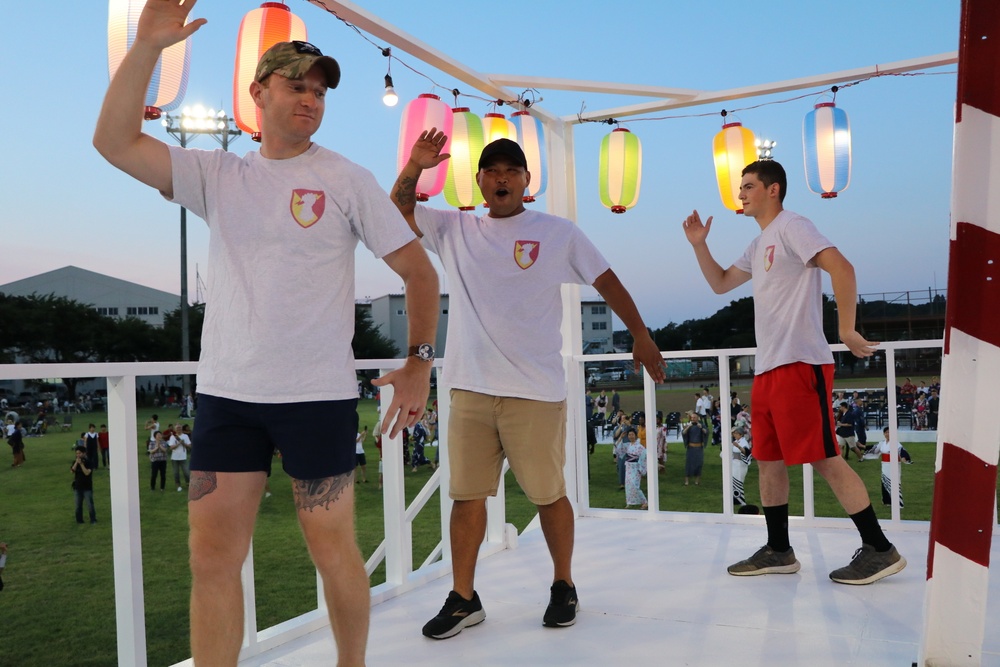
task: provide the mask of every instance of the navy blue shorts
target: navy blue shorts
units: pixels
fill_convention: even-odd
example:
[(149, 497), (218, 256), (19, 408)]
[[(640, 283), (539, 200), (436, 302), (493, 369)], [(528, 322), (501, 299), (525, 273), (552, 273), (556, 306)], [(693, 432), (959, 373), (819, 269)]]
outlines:
[(280, 450), (283, 470), (293, 478), (301, 480), (326, 478), (351, 472), (356, 467), (355, 451), (358, 426), (357, 399), (287, 403), (249, 403), (199, 393), (197, 416), (194, 427), (190, 469), (209, 472), (270, 472), (274, 449)]

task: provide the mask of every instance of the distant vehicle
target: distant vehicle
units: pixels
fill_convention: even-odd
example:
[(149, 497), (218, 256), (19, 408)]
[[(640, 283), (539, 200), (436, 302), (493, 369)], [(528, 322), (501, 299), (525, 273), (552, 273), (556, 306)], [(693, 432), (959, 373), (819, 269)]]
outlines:
[(623, 366), (612, 366), (606, 368), (603, 373), (603, 379), (607, 381), (621, 381), (627, 378), (627, 372)]

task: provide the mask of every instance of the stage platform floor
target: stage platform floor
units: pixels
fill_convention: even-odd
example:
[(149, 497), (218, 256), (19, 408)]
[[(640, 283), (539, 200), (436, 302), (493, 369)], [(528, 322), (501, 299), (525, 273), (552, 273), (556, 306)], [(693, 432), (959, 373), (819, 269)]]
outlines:
[[(518, 547), (480, 560), (476, 584), (487, 614), (485, 622), (441, 642), (422, 637), (421, 625), (438, 611), (451, 587), (448, 575), (372, 608), (368, 666), (458, 666), (469, 667), (561, 665), (773, 666), (778, 665), (840, 666), (849, 665), (909, 667), (916, 661), (923, 619), (927, 548), (926, 524), (888, 534), (909, 562), (903, 572), (869, 586), (845, 586), (829, 581), (828, 572), (849, 562), (860, 540), (848, 521), (843, 528), (792, 528), (792, 542), (803, 568), (797, 574), (736, 577), (726, 574), (726, 566), (751, 554), (766, 540), (764, 523), (735, 524), (643, 520), (637, 511), (625, 518), (578, 518), (574, 574), (582, 606), (575, 626), (563, 629), (544, 628), (540, 622), (548, 599), (551, 565), (540, 530), (530, 530), (519, 537)], [(335, 664), (335, 647), (328, 627), (240, 663), (243, 667), (302, 667)], [(1000, 571), (990, 576), (987, 629), (1000, 624)], [(982, 665), (1000, 667), (1000, 634), (987, 632)], [(995, 535), (993, 550), (994, 563), (999, 551)]]

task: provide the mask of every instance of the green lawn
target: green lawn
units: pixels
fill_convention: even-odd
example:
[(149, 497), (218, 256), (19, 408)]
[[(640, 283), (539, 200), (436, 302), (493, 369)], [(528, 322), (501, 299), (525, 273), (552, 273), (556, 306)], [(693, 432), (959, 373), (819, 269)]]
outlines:
[[(0, 466), (0, 540), (9, 544), (9, 558), (0, 599), (5, 631), (0, 634), (0, 667), (43, 667), (63, 665), (104, 667), (117, 664), (116, 651), (109, 481), (106, 469), (95, 471), (96, 525), (75, 523), (71, 482), (72, 446), (88, 422), (105, 423), (106, 413), (75, 415), (73, 431), (62, 433), (58, 426), (43, 437), (26, 439), (26, 465), (14, 470), (6, 459)], [(135, 446), (140, 448), (139, 481), (148, 656), (150, 666), (169, 665), (189, 657), (188, 597), (190, 588), (187, 546), (186, 493), (177, 493), (168, 467), (167, 491), (149, 491), (149, 466), (144, 447), (145, 433), (140, 427), (155, 410), (139, 409)], [(258, 627), (262, 629), (316, 608), (316, 576), (296, 522), (290, 482), (276, 460), (270, 484), (273, 496), (262, 500), (254, 540), (255, 575)], [(376, 549), (384, 536), (382, 498), (377, 486), (378, 454), (370, 437), (366, 445), (369, 483), (356, 485), (358, 542), (366, 558)], [(417, 567), (440, 540), (440, 504), (435, 494), (414, 523), (414, 562)], [(508, 475), (508, 520), (522, 529), (533, 516), (532, 507)], [(408, 500), (414, 497), (432, 474), (428, 466), (412, 474), (407, 468), (405, 486)], [(375, 426), (375, 402), (368, 400), (359, 405), (360, 423)], [(161, 424), (176, 417), (176, 410), (160, 409)], [(380, 566), (371, 579), (373, 586), (384, 581), (384, 566)]]
[[(26, 465), (16, 470), (0, 463), (0, 541), (8, 542), (10, 553), (0, 600), (5, 630), (0, 637), (0, 666), (47, 667), (54, 665), (107, 666), (116, 664), (114, 598), (108, 474), (103, 468), (94, 473), (98, 524), (77, 525), (74, 521), (70, 466), (72, 445), (89, 420), (101, 425), (105, 414), (76, 415), (74, 432), (51, 432), (44, 437), (26, 439)], [(169, 665), (188, 657), (188, 600), (190, 577), (187, 562), (186, 494), (176, 492), (169, 479), (166, 492), (148, 490), (149, 463), (144, 453), (145, 432), (138, 428), (154, 410), (140, 408), (135, 443), (141, 450), (139, 476), (148, 653), (151, 666)], [(269, 483), (273, 496), (262, 501), (254, 543), (258, 627), (265, 628), (315, 608), (315, 576), (295, 519), (289, 481), (278, 464)], [(683, 487), (678, 476), (683, 470), (683, 449), (677, 444), (669, 453), (667, 471), (661, 475), (661, 508), (669, 510), (721, 512), (721, 461), (715, 448), (708, 449), (702, 486)], [(377, 485), (377, 452), (370, 437), (367, 444), (369, 483), (356, 485), (358, 540), (365, 557), (371, 554), (383, 538), (382, 501)], [(903, 467), (904, 519), (929, 519), (933, 473), (934, 443), (907, 445), (916, 463)], [(618, 486), (609, 446), (599, 446), (591, 458), (591, 504), (596, 507), (624, 507), (624, 497)], [(414, 526), (414, 564), (419, 565), (440, 539), (438, 496), (427, 504)], [(508, 520), (522, 530), (535, 513), (508, 473), (506, 482)], [(879, 463), (873, 460), (855, 465), (869, 486), (880, 517), (889, 516), (879, 501)], [(825, 484), (816, 480), (818, 515), (843, 516)], [(411, 500), (431, 475), (429, 466), (415, 473), (406, 472), (406, 494)], [(691, 390), (660, 391), (658, 407), (662, 409), (688, 400)], [(792, 469), (792, 514), (801, 513), (801, 473)], [(359, 407), (360, 423), (375, 426), (375, 401), (362, 401)], [(746, 482), (748, 497), (757, 497), (756, 466), (752, 466)], [(639, 391), (623, 394), (623, 407), (642, 402)], [(385, 581), (382, 567), (373, 574), (372, 585)], [(160, 408), (161, 423), (177, 414)]]

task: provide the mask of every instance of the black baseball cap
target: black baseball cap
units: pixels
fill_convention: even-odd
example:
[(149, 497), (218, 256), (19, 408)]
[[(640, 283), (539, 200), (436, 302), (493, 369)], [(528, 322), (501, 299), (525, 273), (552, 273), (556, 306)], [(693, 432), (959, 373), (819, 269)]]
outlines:
[(477, 167), (481, 170), (484, 166), (488, 166), (496, 158), (501, 157), (505, 157), (513, 163), (527, 169), (527, 164), (525, 154), (517, 142), (504, 138), (493, 141), (483, 149)]

